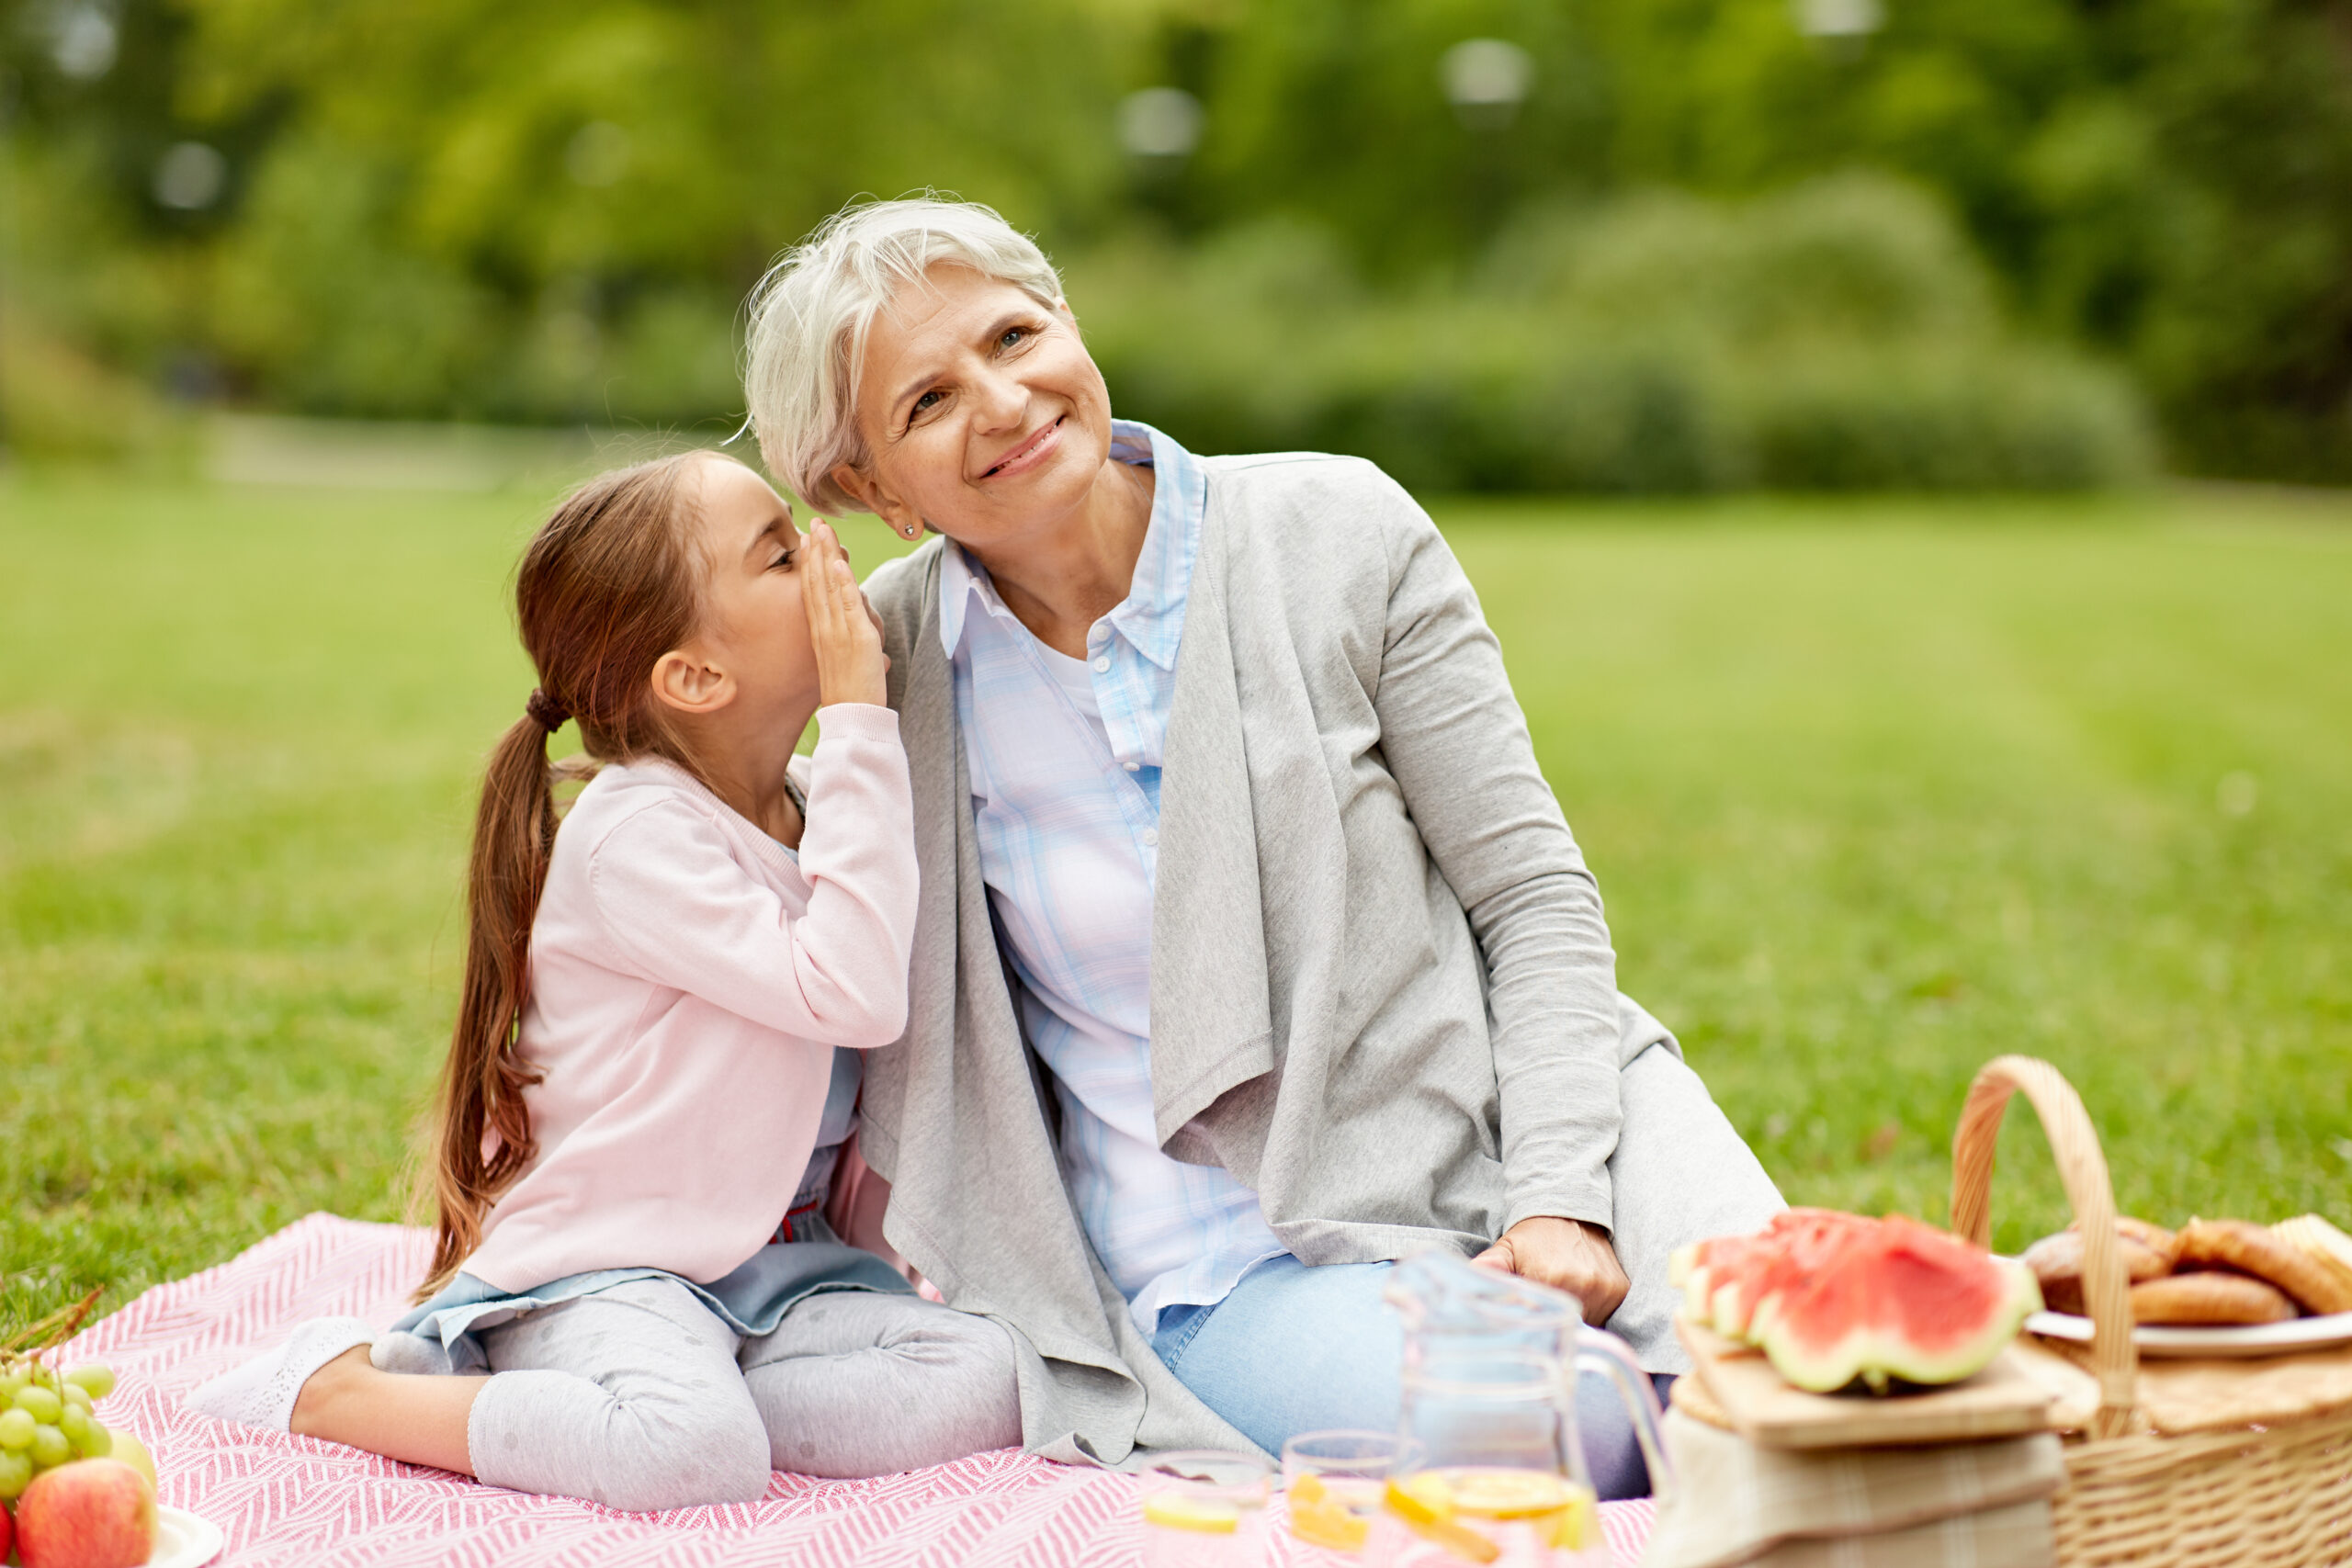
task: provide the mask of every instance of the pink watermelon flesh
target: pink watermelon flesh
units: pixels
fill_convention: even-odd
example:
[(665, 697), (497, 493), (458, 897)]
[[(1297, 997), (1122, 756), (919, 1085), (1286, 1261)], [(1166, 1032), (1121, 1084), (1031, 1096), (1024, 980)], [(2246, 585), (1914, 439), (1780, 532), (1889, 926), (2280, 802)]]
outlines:
[(1833, 1392), (1860, 1380), (1880, 1392), (1894, 1378), (1923, 1385), (1954, 1382), (1981, 1370), (2015, 1336), (2024, 1318), (2042, 1304), (2031, 1272), (1919, 1222), (1895, 1216), (1843, 1233), (1837, 1247), (1815, 1249), (1810, 1269), (1784, 1267), (1766, 1280), (1750, 1320), (1750, 1336), (1791, 1384), (1816, 1392)]
[(1724, 1291), (1776, 1260), (1792, 1237), (1828, 1212), (1792, 1208), (1776, 1216), (1764, 1230), (1751, 1235), (1711, 1238), (1680, 1250), (1669, 1264), (1680, 1276), (1670, 1280), (1684, 1289), (1686, 1315), (1734, 1337), (1745, 1330), (1744, 1291)]
[(1735, 1238), (1718, 1253), (1710, 1253), (1703, 1284), (1706, 1311), (1693, 1314), (1728, 1337), (1746, 1339), (1754, 1334), (1754, 1317), (1759, 1306), (1780, 1292), (1817, 1275), (1842, 1251), (1870, 1235), (1876, 1223), (1861, 1216), (1817, 1209), (1791, 1209), (1775, 1217), (1764, 1231), (1751, 1237)]

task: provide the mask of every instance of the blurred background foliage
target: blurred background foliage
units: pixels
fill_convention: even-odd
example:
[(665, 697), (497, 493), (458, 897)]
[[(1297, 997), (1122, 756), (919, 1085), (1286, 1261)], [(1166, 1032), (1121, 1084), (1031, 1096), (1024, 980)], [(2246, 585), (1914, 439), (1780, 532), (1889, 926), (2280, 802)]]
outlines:
[(2125, 482), (2151, 468), (2302, 481), (2352, 481), (2352, 0), (11, 0), (0, 35), (7, 87), (0, 355), (9, 440), (25, 453), (168, 449), (184, 408), (217, 403), (322, 415), (720, 428), (741, 406), (733, 371), (739, 303), (772, 257), (848, 197), (933, 186), (994, 203), (1061, 260), (1121, 406), (1208, 450), (1301, 446), (1366, 453), (1420, 487), (1691, 491), (1729, 488), (2068, 487)]

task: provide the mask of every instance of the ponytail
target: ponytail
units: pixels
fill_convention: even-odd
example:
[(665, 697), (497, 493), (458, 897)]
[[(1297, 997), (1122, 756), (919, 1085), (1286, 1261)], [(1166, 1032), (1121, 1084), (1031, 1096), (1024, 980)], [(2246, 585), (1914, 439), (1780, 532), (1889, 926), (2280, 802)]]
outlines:
[(481, 1220), (495, 1199), (534, 1156), (536, 1145), (522, 1091), (540, 1076), (517, 1052), (520, 1018), (528, 997), (530, 933), (546, 879), (558, 821), (546, 749), (549, 729), (537, 712), (514, 723), (501, 739), (487, 769), (476, 818), (468, 879), (468, 939), (461, 993), (441, 1090), (435, 1247), (430, 1275), (416, 1295), (421, 1302), (447, 1285), (481, 1239)]
[(485, 772), (469, 861), (467, 949), (460, 998), (439, 1095), (430, 1190), (436, 1204), (435, 1242), (430, 1274), (414, 1296), (421, 1303), (447, 1285), (480, 1244), (490, 1208), (533, 1160), (537, 1149), (525, 1093), (542, 1075), (521, 1053), (520, 1025), (530, 997), (530, 939), (553, 852), (559, 818), (553, 784), (584, 776), (582, 767), (548, 765), (548, 739), (565, 722), (576, 718), (586, 755), (603, 762), (657, 753), (687, 761), (679, 738), (651, 697), (650, 676), (658, 658), (690, 637), (698, 614), (699, 578), (686, 525), (684, 486), (699, 454), (684, 453), (600, 476), (568, 496), (526, 548), (515, 582), (519, 631), (541, 679), (520, 718), (501, 738)]

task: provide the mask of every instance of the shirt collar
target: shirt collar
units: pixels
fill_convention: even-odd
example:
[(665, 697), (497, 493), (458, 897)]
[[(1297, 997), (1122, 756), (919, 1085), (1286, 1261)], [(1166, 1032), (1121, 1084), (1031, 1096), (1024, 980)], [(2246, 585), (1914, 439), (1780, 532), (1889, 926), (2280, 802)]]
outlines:
[(967, 610), (973, 597), (979, 597), (983, 608), (993, 612), (1003, 608), (985, 573), (951, 538), (942, 540), (939, 612), (941, 642), (946, 655), (952, 662), (962, 641)]
[(1193, 559), (1196, 554), (1206, 496), (1205, 473), (1191, 454), (1164, 433), (1135, 422), (1114, 421), (1114, 452), (1123, 445), (1148, 446), (1156, 478), (1152, 515), (1127, 596), (1106, 618), (1148, 660), (1164, 671), (1173, 671), (1181, 640)]
[[(1106, 618), (1142, 654), (1163, 671), (1172, 671), (1180, 643), (1190, 578), (1205, 508), (1206, 475), (1192, 454), (1166, 434), (1139, 422), (1114, 420), (1112, 426), (1112, 456), (1120, 460), (1155, 468), (1154, 504), (1128, 596)], [(976, 596), (987, 614), (1010, 617), (984, 569), (951, 539), (943, 546), (939, 606), (941, 640), (945, 653), (953, 660), (962, 641), (967, 609)]]

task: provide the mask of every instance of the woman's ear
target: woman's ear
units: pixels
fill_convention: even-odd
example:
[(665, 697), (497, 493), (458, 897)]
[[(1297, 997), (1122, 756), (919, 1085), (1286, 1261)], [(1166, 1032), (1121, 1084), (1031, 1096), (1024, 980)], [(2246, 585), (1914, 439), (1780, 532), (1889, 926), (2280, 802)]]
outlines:
[(660, 657), (650, 678), (656, 698), (674, 710), (690, 714), (707, 714), (721, 709), (733, 701), (739, 689), (731, 675), (696, 650), (675, 649)]
[(886, 491), (873, 478), (847, 462), (833, 467), (831, 477), (839, 487), (895, 531), (907, 537), (918, 536), (923, 521), (917, 512)]

